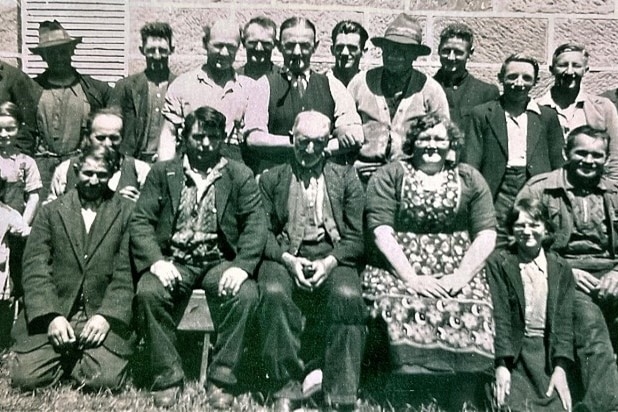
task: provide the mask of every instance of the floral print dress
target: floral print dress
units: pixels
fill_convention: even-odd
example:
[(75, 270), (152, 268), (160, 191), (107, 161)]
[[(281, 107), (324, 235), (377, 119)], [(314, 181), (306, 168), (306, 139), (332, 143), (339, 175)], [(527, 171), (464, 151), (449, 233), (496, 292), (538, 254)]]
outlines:
[[(493, 364), (493, 324), (491, 298), (484, 271), (479, 272), (455, 297), (441, 299), (421, 297), (406, 287), (403, 281), (386, 269), (368, 265), (362, 275), (364, 297), (372, 301), (372, 316), (381, 318), (386, 322), (391, 348), (391, 359), (395, 366), (416, 366), (437, 372), (476, 372), (491, 369)], [(470, 244), (468, 232), (455, 230), (455, 220), (461, 197), (461, 185), (456, 167), (442, 172), (442, 184), (428, 188), (424, 181), (426, 175), (416, 171), (412, 165), (403, 161), (404, 175), (395, 236), (417, 275), (438, 277), (454, 273)]]

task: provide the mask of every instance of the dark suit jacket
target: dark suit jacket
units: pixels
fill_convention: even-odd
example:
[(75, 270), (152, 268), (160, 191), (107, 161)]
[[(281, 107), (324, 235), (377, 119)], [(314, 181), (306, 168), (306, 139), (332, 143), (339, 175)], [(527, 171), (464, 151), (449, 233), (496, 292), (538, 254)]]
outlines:
[[(91, 111), (106, 107), (110, 98), (112, 89), (106, 82), (100, 81), (93, 78), (88, 75), (77, 73), (78, 80), (82, 88), (91, 107)], [(38, 83), (41, 87), (38, 91), (36, 98), (37, 105), (44, 90), (52, 87), (48, 80), (48, 71), (46, 71), (34, 78), (34, 81)]]
[(13, 334), (16, 341), (16, 349), (23, 351), (35, 349), (48, 341), (47, 328), (50, 321), (57, 315), (68, 317), (81, 292), (83, 296), (86, 314), (89, 318), (96, 314), (104, 316), (112, 327), (103, 345), (119, 354), (131, 354), (131, 334), (128, 329), (132, 318), (132, 301), (134, 292), (130, 267), (128, 226), (134, 203), (110, 193), (99, 208), (89, 234), (85, 231), (77, 189), (73, 189), (56, 200), (42, 207), (34, 221), (32, 230), (26, 245), (23, 262), (24, 309), (14, 328)]
[(452, 86), (446, 86), (445, 79), (442, 70), (439, 70), (433, 78), (445, 89), (445, 93), (449, 104), (451, 120), (459, 126), (462, 131), (465, 131), (470, 119), (473, 108), (478, 105), (497, 99), (500, 95), (499, 89), (496, 85), (484, 82), (476, 78), (469, 73), (456, 86), (456, 90)]
[[(494, 315), (496, 334), (494, 343), (496, 363), (508, 366), (516, 363), (522, 350), (525, 328), (525, 301), (523, 284), (519, 268), (519, 261), (516, 253), (509, 250), (497, 250), (489, 258), (486, 265), (486, 271), (494, 308)], [(575, 287), (572, 271), (567, 262), (555, 254), (546, 252), (548, 277), (548, 296), (547, 305), (545, 339), (549, 349), (548, 354), (550, 365), (538, 365), (538, 367), (550, 366), (550, 370), (557, 366), (564, 366), (565, 361), (573, 361), (573, 303)]]
[[(219, 247), (225, 258), (250, 274), (254, 273), (263, 251), (266, 238), (266, 221), (261, 204), (260, 193), (252, 173), (244, 164), (228, 159), (228, 163), (221, 171), (222, 176), (215, 181), (215, 201), (217, 217)], [(159, 260), (171, 256), (170, 245), (185, 177), (181, 157), (154, 164), (141, 191), (130, 226), (131, 238), (131, 249), (137, 271), (141, 274), (149, 269), (152, 264)]]
[[(462, 161), (471, 165), (481, 172), (488, 184), (494, 199), (502, 182), (506, 169), (508, 158), (508, 142), (505, 112), (501, 103), (501, 98), (473, 108), (471, 120), (467, 128), (462, 156)], [(554, 111), (544, 106), (540, 106), (541, 115), (528, 110), (527, 151), (527, 163), (526, 168), (527, 178), (561, 167), (564, 162), (563, 153), (564, 139), (559, 121)]]
[[(139, 158), (141, 147), (148, 137), (144, 135), (147, 130), (147, 119), (157, 113), (149, 113), (148, 96), (148, 81), (145, 72), (141, 72), (120, 80), (116, 83), (111, 95), (109, 106), (117, 106), (121, 108), (124, 120), (123, 137), (120, 149), (123, 154)], [(175, 75), (170, 73), (168, 79), (168, 85), (175, 79)]]
[[(331, 202), (334, 219), (341, 238), (339, 242), (335, 244), (332, 254), (341, 265), (355, 266), (363, 253), (362, 218), (364, 203), (364, 193), (360, 182), (353, 167), (339, 165), (327, 161), (323, 170), (326, 188)], [(265, 210), (268, 218), (269, 230), (265, 251), (265, 258), (280, 262), (282, 254), (288, 250), (286, 242), (278, 240), (289, 218), (288, 203), (289, 189), (293, 173), (292, 164), (282, 164), (267, 170), (262, 174), (259, 181)]]
[(10, 101), (16, 104), (21, 110), (23, 117), (23, 123), (18, 136), (17, 145), (23, 153), (30, 155), (34, 153), (36, 142), (36, 115), (38, 98), (40, 91), (40, 86), (36, 83), (28, 76), (20, 70), (4, 62), (0, 62), (0, 101)]

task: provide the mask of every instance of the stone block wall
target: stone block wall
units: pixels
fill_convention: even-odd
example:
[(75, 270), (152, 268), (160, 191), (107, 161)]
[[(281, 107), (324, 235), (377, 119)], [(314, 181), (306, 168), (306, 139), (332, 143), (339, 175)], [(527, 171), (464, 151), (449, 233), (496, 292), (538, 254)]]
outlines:
[[(456, 21), (465, 22), (476, 31), (476, 51), (470, 63), (470, 70), (483, 79), (494, 82), (502, 60), (512, 52), (525, 52), (539, 59), (543, 67), (540, 81), (534, 93), (540, 93), (551, 84), (551, 77), (546, 70), (554, 48), (565, 41), (575, 41), (586, 45), (591, 55), (590, 70), (585, 79), (587, 90), (596, 93), (618, 85), (618, 8), (618, 0), (174, 0), (126, 0), (129, 25), (127, 32), (129, 54), (127, 58), (130, 73), (143, 69), (143, 58), (139, 53), (139, 29), (145, 22), (157, 20), (168, 21), (175, 31), (176, 52), (170, 60), (174, 70), (179, 73), (201, 64), (205, 57), (201, 41), (203, 25), (220, 18), (235, 16), (242, 24), (255, 15), (265, 15), (274, 19), (278, 24), (288, 17), (298, 14), (309, 18), (318, 26), (320, 44), (314, 57), (314, 64), (322, 69), (332, 64), (330, 32), (335, 23), (342, 19), (353, 19), (364, 25), (372, 36), (382, 35), (387, 24), (401, 11), (417, 16), (424, 29), (424, 41), (434, 50), (431, 55), (416, 62), (416, 67), (432, 75), (440, 65), (436, 53), (440, 31), (446, 24)], [(18, 0), (0, 0), (0, 57), (17, 63), (20, 50)], [(366, 69), (380, 64), (379, 51), (370, 45), (361, 65)], [(245, 58), (242, 49), (237, 58), (240, 65)], [(281, 56), (275, 52), (275, 60), (281, 61)]]

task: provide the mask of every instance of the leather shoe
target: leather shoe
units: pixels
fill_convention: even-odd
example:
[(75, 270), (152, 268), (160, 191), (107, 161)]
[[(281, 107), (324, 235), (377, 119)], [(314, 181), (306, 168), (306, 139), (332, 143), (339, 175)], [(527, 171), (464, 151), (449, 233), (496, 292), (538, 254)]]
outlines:
[(208, 402), (211, 408), (215, 409), (224, 410), (229, 410), (232, 406), (234, 399), (234, 395), (229, 392), (223, 388), (218, 386), (213, 383), (208, 383), (207, 390)]
[(290, 412), (295, 410), (296, 408), (296, 402), (289, 398), (277, 398), (274, 403), (273, 405), (273, 409), (271, 409), (275, 412)]
[(167, 408), (171, 407), (177, 403), (181, 390), (180, 386), (173, 386), (163, 390), (152, 391), (152, 395), (153, 401), (155, 406), (161, 408)]

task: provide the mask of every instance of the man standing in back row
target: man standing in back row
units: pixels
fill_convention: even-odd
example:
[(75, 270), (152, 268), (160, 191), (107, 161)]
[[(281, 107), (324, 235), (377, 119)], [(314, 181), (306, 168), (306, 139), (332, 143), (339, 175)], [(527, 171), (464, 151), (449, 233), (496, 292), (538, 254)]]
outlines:
[(140, 33), (142, 42), (139, 48), (146, 61), (146, 68), (143, 72), (132, 75), (118, 81), (113, 90), (109, 105), (121, 107), (124, 122), (123, 137), (120, 147), (121, 153), (149, 163), (155, 162), (162, 127), (164, 120), (161, 112), (165, 101), (165, 97), (169, 84), (176, 78), (169, 68), (169, 57), (174, 51), (171, 27), (165, 22), (148, 23), (141, 28)]
[(440, 44), (438, 50), (441, 66), (434, 78), (444, 89), (449, 105), (451, 119), (461, 130), (465, 130), (473, 108), (478, 105), (499, 98), (499, 91), (497, 86), (477, 79), (469, 73), (466, 66), (469, 59), (474, 52), (474, 35), (472, 29), (461, 23), (454, 23), (443, 29), (440, 35)]

